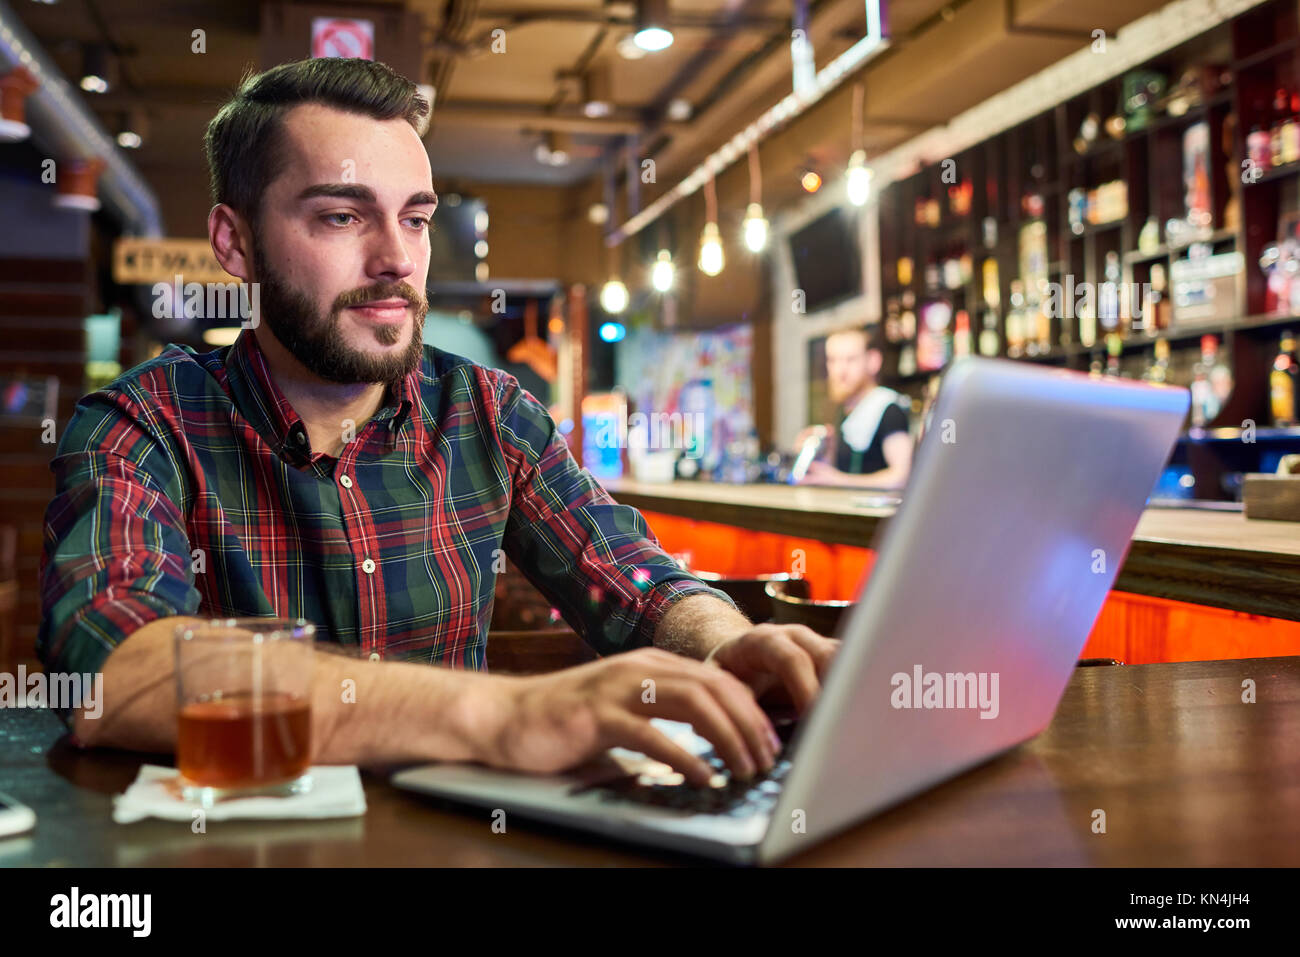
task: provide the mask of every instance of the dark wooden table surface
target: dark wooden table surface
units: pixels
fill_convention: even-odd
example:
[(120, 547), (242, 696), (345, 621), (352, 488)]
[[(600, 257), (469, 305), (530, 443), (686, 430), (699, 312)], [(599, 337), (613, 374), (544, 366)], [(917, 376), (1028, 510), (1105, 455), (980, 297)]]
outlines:
[[(793, 858), (794, 865), (1144, 865), (1191, 866), (1300, 865), (1300, 657), (1078, 669), (1049, 729), (1028, 744)], [(28, 835), (0, 840), (0, 866), (415, 866), (658, 865), (683, 860), (510, 819), (505, 835), (493, 833), (488, 816), (396, 790), (380, 775), (364, 775), (369, 811), (361, 818), (330, 821), (209, 822), (206, 834), (193, 834), (188, 822), (144, 821), (122, 826), (111, 821), (111, 796), (126, 789), (142, 762), (171, 763), (166, 759), (119, 752), (79, 752), (62, 740), (62, 724), (47, 710), (0, 710), (0, 788), (37, 810), (38, 824)], [(1254, 682), (1256, 703), (1243, 703), (1243, 681)], [(1105, 813), (1105, 833), (1093, 832), (1098, 810)]]
[[(1300, 526), (1293, 522), (1247, 520), (1241, 511), (1151, 507), (1142, 515), (1114, 587), (1121, 591), (1300, 621)], [(747, 485), (682, 481), (651, 483), (624, 478), (601, 481), (616, 501), (644, 510), (829, 543), (870, 547), (882, 525), (894, 514), (894, 507), (874, 504), (879, 495), (860, 489), (764, 484)]]

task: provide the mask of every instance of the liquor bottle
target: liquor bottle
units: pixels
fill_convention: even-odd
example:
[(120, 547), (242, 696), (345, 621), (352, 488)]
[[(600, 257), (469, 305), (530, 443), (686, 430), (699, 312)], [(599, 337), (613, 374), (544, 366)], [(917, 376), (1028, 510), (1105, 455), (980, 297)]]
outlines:
[(1296, 344), (1292, 331), (1283, 332), (1280, 350), (1270, 372), (1270, 401), (1274, 425), (1281, 427), (1295, 426), (1300, 421), (1300, 388), (1297, 383), (1300, 376), (1295, 351)]
[(1019, 358), (1024, 351), (1027, 332), (1025, 327), (1023, 286), (1019, 279), (1011, 281), (1010, 307), (1006, 320), (1007, 355), (1012, 358)]
[(1290, 98), (1288, 115), (1282, 126), (1282, 160), (1285, 165), (1300, 161), (1300, 115), (1300, 91), (1293, 91)]
[(955, 315), (955, 326), (953, 338), (953, 356), (958, 357), (970, 355), (972, 350), (972, 338), (969, 314), (964, 310), (958, 310)]
[(917, 369), (915, 349), (913, 345), (909, 344), (903, 346), (900, 352), (898, 363), (898, 374), (901, 376), (909, 376), (915, 374)]
[(1121, 377), (1120, 363), (1123, 341), (1121, 336), (1115, 333), (1108, 333), (1106, 337), (1107, 358), (1105, 375), (1109, 377)]
[(1036, 325), (1036, 331), (1037, 347), (1040, 354), (1050, 353), (1052, 346), (1051, 335), (1052, 321), (1045, 304), (1041, 302), (1033, 307), (1033, 318)]
[(1201, 339), (1201, 360), (1194, 365), (1191, 387), (1191, 409), (1192, 425), (1199, 427), (1204, 427), (1216, 418), (1221, 407), (1222, 400), (1220, 396), (1222, 375), (1226, 368), (1220, 365), (1218, 358), (1218, 341), (1215, 335), (1204, 335)]
[(1098, 291), (1097, 302), (1098, 313), (1102, 327), (1106, 333), (1115, 332), (1123, 333), (1123, 327), (1121, 323), (1120, 285), (1121, 273), (1118, 253), (1112, 250), (1105, 254), (1103, 274), (1105, 280)]
[(1197, 362), (1193, 367), (1193, 379), (1189, 386), (1191, 394), (1190, 413), (1191, 423), (1194, 427), (1203, 428), (1211, 418), (1206, 413), (1209, 406), (1210, 389), (1208, 375), (1208, 369), (1203, 360)]
[(1225, 343), (1221, 348), (1216, 336), (1203, 337), (1210, 340), (1213, 351), (1211, 358), (1209, 377), (1211, 389), (1215, 404), (1215, 416), (1227, 404), (1233, 390), (1234, 381), (1230, 362), (1229, 351)]
[(983, 327), (979, 336), (978, 345), (980, 354), (987, 357), (996, 357), (1000, 350), (1000, 343), (997, 328), (997, 316), (994, 311), (990, 310), (985, 312), (983, 319)]
[(1164, 383), (1168, 381), (1169, 371), (1169, 345), (1166, 339), (1158, 339), (1155, 343), (1153, 349), (1153, 361), (1148, 367), (1143, 376), (1146, 381), (1154, 383)]
[(1262, 172), (1271, 165), (1270, 152), (1270, 136), (1268, 131), (1257, 125), (1252, 127), (1247, 139), (1248, 153), (1253, 169)]
[(1000, 305), (1000, 293), (998, 263), (995, 257), (989, 257), (984, 261), (982, 269), (983, 285), (983, 298), (988, 309), (996, 311)]
[(1282, 127), (1287, 117), (1287, 109), (1289, 105), (1289, 97), (1285, 88), (1279, 87), (1275, 93), (1273, 101), (1273, 115), (1270, 133), (1270, 165), (1274, 167), (1283, 165)]

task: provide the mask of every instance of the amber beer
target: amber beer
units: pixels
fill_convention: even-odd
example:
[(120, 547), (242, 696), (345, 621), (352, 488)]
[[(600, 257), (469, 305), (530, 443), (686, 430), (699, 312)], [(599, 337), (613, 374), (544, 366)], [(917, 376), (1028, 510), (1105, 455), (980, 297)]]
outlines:
[(311, 696), (315, 629), (308, 621), (261, 618), (215, 620), (176, 628), (176, 669), (178, 700), (178, 729), (176, 759), (183, 796), (191, 800), (209, 801), (256, 794), (289, 795), (310, 789), (311, 727)]
[(180, 708), (177, 750), (177, 764), (183, 778), (196, 785), (220, 788), (269, 785), (294, 780), (306, 770), (310, 762), (310, 702), (300, 695), (283, 693), (264, 694), (259, 708), (251, 695), (234, 695), (220, 701), (193, 702)]

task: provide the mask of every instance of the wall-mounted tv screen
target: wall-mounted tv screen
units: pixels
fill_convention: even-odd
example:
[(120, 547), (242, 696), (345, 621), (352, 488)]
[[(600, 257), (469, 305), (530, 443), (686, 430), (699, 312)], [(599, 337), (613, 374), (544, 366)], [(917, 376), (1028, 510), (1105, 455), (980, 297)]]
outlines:
[(811, 313), (862, 293), (862, 268), (861, 255), (856, 236), (856, 218), (836, 207), (790, 235), (789, 239), (797, 287), (804, 292), (805, 313)]

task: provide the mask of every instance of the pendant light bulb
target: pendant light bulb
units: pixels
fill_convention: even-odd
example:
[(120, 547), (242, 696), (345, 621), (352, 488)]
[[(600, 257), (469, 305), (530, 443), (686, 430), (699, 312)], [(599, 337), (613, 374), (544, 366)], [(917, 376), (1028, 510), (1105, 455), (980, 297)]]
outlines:
[(758, 253), (762, 252), (767, 245), (769, 228), (768, 222), (764, 217), (762, 208), (759, 203), (749, 203), (743, 225), (743, 233), (745, 245), (751, 252)]
[(859, 207), (865, 205), (870, 195), (870, 187), (874, 172), (865, 164), (865, 151), (857, 150), (851, 155), (846, 175), (846, 190), (849, 201), (854, 205)]
[(725, 258), (719, 229), (716, 222), (709, 221), (702, 230), (698, 265), (701, 271), (710, 276), (716, 276), (723, 270), (725, 263)]
[(651, 269), (651, 282), (654, 289), (661, 293), (667, 293), (673, 288), (675, 277), (675, 271), (670, 252), (666, 249), (662, 249), (657, 253), (657, 258)]
[(629, 300), (628, 290), (621, 280), (615, 276), (608, 280), (602, 288), (600, 295), (601, 308), (608, 314), (620, 314), (627, 308)]

